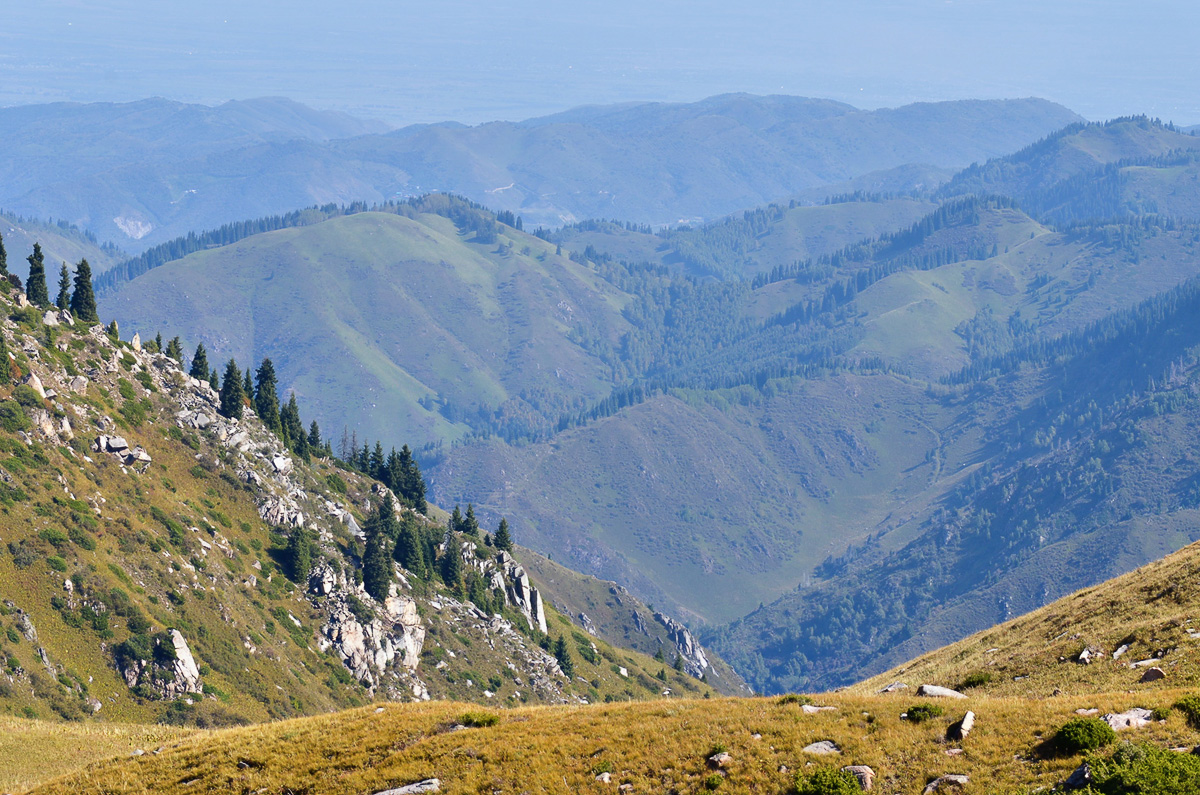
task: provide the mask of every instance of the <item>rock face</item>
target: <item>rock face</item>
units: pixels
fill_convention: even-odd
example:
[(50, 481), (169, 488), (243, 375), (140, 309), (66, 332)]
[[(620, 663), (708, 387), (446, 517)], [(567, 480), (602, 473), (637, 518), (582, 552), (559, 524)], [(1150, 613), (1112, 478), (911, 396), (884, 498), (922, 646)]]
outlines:
[(856, 777), (862, 790), (869, 791), (873, 788), (873, 781), (876, 774), (871, 767), (864, 765), (852, 765), (841, 768), (842, 771), (848, 772)]
[(1152, 710), (1141, 708), (1134, 708), (1121, 713), (1107, 713), (1100, 718), (1116, 731), (1132, 728), (1138, 728), (1148, 725), (1152, 719)]
[(296, 504), (289, 499), (281, 497), (268, 497), (259, 506), (259, 515), (266, 523), (281, 527), (293, 527), (300, 528), (305, 526), (305, 517)]
[(676, 646), (678, 653), (682, 658), (685, 671), (691, 675), (700, 678), (710, 666), (703, 649), (685, 625), (660, 612), (655, 612), (654, 617), (667, 631), (670, 637)]
[(917, 691), (917, 696), (949, 698), (964, 699), (967, 697), (962, 693), (949, 688), (933, 685), (924, 684), (919, 687)]
[(320, 649), (324, 651), (332, 647), (358, 681), (371, 690), (377, 687), (383, 674), (397, 663), (410, 672), (416, 669), (425, 637), (425, 629), (420, 620), (415, 601), (406, 597), (393, 594), (386, 599), (383, 612), (368, 619), (356, 615), (351, 609), (345, 594), (335, 593), (328, 620), (321, 630)]
[(142, 686), (157, 692), (162, 698), (173, 699), (186, 695), (202, 693), (203, 687), (199, 669), (183, 635), (177, 629), (169, 629), (165, 638), (158, 638), (152, 660), (135, 660), (120, 671), (130, 688)]
[(504, 591), (509, 602), (525, 616), (531, 627), (535, 627), (544, 633), (547, 631), (544, 602), (539, 591), (532, 586), (525, 570), (506, 552), (500, 550), (495, 558), (506, 583)]

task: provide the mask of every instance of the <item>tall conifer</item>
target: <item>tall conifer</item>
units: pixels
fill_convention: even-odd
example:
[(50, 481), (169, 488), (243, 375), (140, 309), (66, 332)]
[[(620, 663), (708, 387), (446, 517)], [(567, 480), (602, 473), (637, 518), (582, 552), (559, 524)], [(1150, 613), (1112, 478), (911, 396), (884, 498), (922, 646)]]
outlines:
[(264, 358), (256, 373), (256, 384), (254, 400), (255, 410), (265, 426), (277, 433), (281, 430), (279, 410), (279, 401), (277, 393), (277, 381), (272, 362), (269, 358)]
[(220, 392), (220, 413), (226, 417), (238, 419), (242, 418), (243, 405), (242, 377), (235, 360), (229, 359)]
[(67, 310), (70, 306), (70, 298), (71, 278), (65, 261), (61, 263), (60, 276), (55, 304), (59, 310)]
[(33, 252), (27, 259), (29, 266), (29, 275), (26, 282), (26, 295), (31, 304), (38, 307), (45, 307), (50, 303), (47, 287), (43, 254), (39, 243), (34, 243)]
[(210, 369), (205, 348), (202, 343), (198, 343), (194, 356), (193, 355), (189, 374), (192, 377), (202, 381), (208, 381), (210, 376)]
[(85, 257), (75, 266), (74, 287), (70, 302), (70, 310), (76, 320), (88, 324), (98, 323), (99, 319), (93, 287), (91, 269)]

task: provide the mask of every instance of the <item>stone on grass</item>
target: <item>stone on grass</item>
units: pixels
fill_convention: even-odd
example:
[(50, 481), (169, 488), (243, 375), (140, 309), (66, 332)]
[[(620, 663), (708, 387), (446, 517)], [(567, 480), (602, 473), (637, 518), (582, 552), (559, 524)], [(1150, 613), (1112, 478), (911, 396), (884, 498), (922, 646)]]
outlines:
[(959, 721), (951, 725), (947, 733), (948, 738), (954, 740), (962, 740), (966, 738), (972, 730), (975, 722), (975, 714), (971, 711), (967, 711), (964, 717)]
[(896, 681), (887, 686), (878, 692), (882, 693), (893, 693), (908, 689), (909, 686), (905, 682)]
[(725, 769), (733, 762), (733, 758), (728, 752), (720, 752), (708, 758), (708, 765), (716, 769)]
[(824, 755), (831, 754), (840, 754), (840, 749), (833, 741), (827, 740), (823, 740), (811, 744), (803, 748), (803, 752), (808, 753)]
[(865, 791), (872, 790), (875, 773), (871, 767), (864, 765), (852, 765), (841, 768), (842, 771), (850, 773), (856, 777), (860, 786)]
[(959, 788), (969, 783), (969, 777), (966, 775), (954, 774), (948, 774), (940, 777), (929, 783), (923, 791), (923, 795), (928, 795), (940, 791), (953, 788)]
[(964, 694), (949, 688), (933, 685), (924, 684), (919, 687), (917, 691), (917, 696), (934, 697), (955, 698), (960, 699), (967, 698)]
[(1157, 681), (1166, 678), (1166, 674), (1161, 667), (1151, 667), (1145, 671), (1139, 681), (1142, 683), (1147, 683)]
[(1114, 730), (1122, 730), (1132, 728), (1141, 728), (1152, 722), (1152, 710), (1141, 708), (1134, 708), (1121, 713), (1108, 713), (1100, 717)]
[(374, 795), (416, 795), (420, 793), (438, 792), (440, 789), (440, 780), (435, 778), (425, 780), (407, 785), (401, 787), (378, 792)]

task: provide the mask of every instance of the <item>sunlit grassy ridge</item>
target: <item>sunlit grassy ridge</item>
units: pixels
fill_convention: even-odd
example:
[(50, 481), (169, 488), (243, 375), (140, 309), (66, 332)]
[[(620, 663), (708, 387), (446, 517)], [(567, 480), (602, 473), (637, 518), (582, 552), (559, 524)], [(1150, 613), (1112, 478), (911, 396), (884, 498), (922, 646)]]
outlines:
[[(1160, 690), (1148, 696), (1118, 694), (1036, 700), (981, 697), (945, 704), (945, 715), (917, 724), (899, 717), (916, 700), (911, 694), (880, 696), (832, 694), (816, 702), (836, 709), (807, 715), (798, 704), (759, 698), (528, 708), (494, 712), (499, 721), (485, 728), (458, 728), (466, 712), (478, 712), (479, 707), (452, 703), (391, 705), (245, 728), (204, 733), (169, 745), (159, 755), (125, 756), (97, 764), (35, 789), (36, 793), (310, 792), (331, 795), (369, 793), (437, 777), (444, 792), (615, 792), (618, 783), (632, 783), (634, 792), (700, 792), (713, 785), (720, 792), (784, 793), (792, 790), (795, 774), (852, 764), (867, 764), (876, 772), (875, 791), (917, 794), (930, 780), (945, 774), (969, 774), (972, 792), (1006, 792), (1015, 788), (1057, 785), (1079, 764), (1079, 757), (1043, 757), (1038, 745), (1084, 706), (1108, 710), (1172, 704), (1181, 691)], [(1177, 714), (1136, 732), (1137, 738), (1163, 746), (1195, 745), (1200, 736)], [(969, 709), (977, 714), (976, 729), (961, 743), (946, 742), (946, 729)], [(706, 759), (721, 749), (734, 758), (725, 776), (707, 783), (714, 774)], [(804, 753), (805, 745), (830, 739), (842, 749), (837, 756)], [(612, 784), (596, 782), (597, 772), (611, 772)]]

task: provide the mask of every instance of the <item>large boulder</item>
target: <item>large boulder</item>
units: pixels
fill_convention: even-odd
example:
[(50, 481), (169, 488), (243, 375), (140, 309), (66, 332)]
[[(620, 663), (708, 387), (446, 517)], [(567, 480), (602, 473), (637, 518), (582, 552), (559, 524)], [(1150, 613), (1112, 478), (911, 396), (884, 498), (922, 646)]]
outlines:
[(873, 781), (876, 774), (871, 767), (864, 765), (851, 765), (841, 768), (842, 771), (850, 773), (856, 777), (862, 790), (869, 791), (873, 788)]
[(833, 741), (827, 740), (823, 740), (810, 744), (802, 749), (803, 752), (808, 753), (822, 755), (838, 754), (841, 752), (839, 747)]
[(917, 696), (941, 698), (947, 698), (966, 699), (966, 695), (953, 689), (935, 685), (923, 684), (917, 689)]
[(1133, 728), (1140, 728), (1152, 722), (1152, 710), (1141, 708), (1134, 708), (1121, 713), (1108, 713), (1100, 716), (1109, 726), (1118, 731)]
[(947, 733), (948, 738), (956, 741), (960, 741), (966, 738), (972, 730), (975, 722), (975, 714), (971, 711), (967, 711), (963, 719), (951, 725)]

